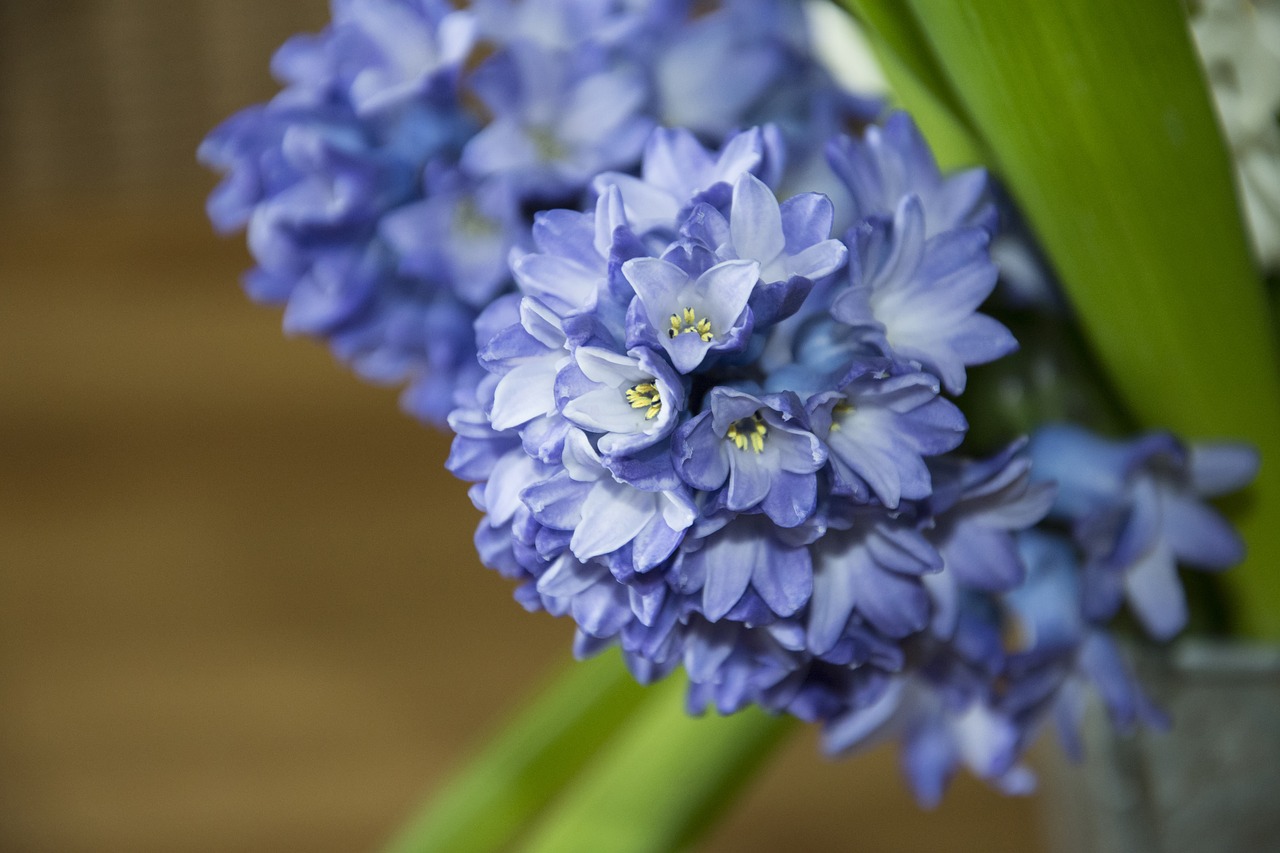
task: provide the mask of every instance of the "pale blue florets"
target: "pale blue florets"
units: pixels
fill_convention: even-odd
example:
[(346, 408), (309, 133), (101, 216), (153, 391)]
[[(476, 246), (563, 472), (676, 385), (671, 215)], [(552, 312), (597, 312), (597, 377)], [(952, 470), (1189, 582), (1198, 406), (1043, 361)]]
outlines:
[[(246, 288), (256, 300), (284, 304), (286, 331), (326, 338), (337, 355), (370, 380), (408, 383), (403, 402), (412, 413), (440, 425), (477, 377), (472, 321), (497, 295), (513, 288), (507, 253), (530, 248), (530, 215), (540, 209), (578, 206), (593, 177), (608, 170), (633, 171), (652, 129), (662, 124), (686, 126), (715, 143), (739, 126), (777, 119), (798, 141), (812, 124), (870, 119), (879, 105), (839, 92), (809, 54), (798, 6), (786, 0), (746, 3), (729, 0), (708, 12), (686, 0), (644, 0), (632, 3), (479, 0), (460, 10), (446, 0), (333, 0), (331, 25), (317, 35), (295, 36), (278, 51), (272, 69), (285, 87), (271, 102), (239, 113), (214, 131), (200, 148), (200, 159), (227, 176), (208, 201), (211, 219), (222, 230), (246, 228), (257, 267), (246, 276)], [(804, 79), (805, 87), (779, 84)]]
[(1037, 478), (1057, 482), (1058, 494), (1049, 519), (1062, 524), (1081, 552), (1084, 615), (1098, 624), (1112, 618), (1126, 602), (1145, 630), (1160, 641), (1179, 633), (1187, 622), (1187, 604), (1176, 570), (1177, 564), (1217, 572), (1238, 564), (1244, 555), (1244, 544), (1232, 526), (1203, 500), (1236, 491), (1252, 481), (1259, 463), (1256, 452), (1247, 446), (1223, 443), (1200, 443), (1187, 446), (1168, 433), (1152, 433), (1130, 441), (1111, 441), (1069, 425), (1050, 425), (1038, 430), (1031, 447)]

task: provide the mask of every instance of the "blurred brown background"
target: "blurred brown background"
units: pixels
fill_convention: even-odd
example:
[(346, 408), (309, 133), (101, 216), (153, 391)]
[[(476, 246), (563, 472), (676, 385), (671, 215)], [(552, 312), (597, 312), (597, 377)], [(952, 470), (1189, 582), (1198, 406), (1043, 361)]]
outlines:
[[(249, 262), (240, 241), (215, 239), (202, 216), (203, 197), (215, 181), (193, 163), (197, 142), (220, 118), (275, 91), (266, 69), (271, 51), (291, 32), (320, 28), (328, 15), (323, 0), (0, 0), (0, 851), (342, 851), (375, 849), (521, 699), (569, 656), (570, 625), (520, 610), (505, 583), (478, 566), (469, 537), (477, 515), (442, 466), (448, 441), (398, 413), (393, 391), (363, 386), (314, 343), (282, 339), (276, 312), (249, 304), (236, 279)], [(1004, 800), (966, 778), (958, 780), (941, 810), (920, 813), (909, 798), (889, 750), (842, 762), (825, 761), (810, 733), (789, 744), (705, 846), (706, 850), (1035, 851), (1035, 800)]]

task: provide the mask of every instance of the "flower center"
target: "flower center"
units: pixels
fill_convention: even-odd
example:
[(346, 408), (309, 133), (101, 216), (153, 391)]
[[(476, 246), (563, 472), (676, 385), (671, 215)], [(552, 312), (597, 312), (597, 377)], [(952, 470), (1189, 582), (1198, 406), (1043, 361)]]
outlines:
[(467, 198), (460, 202), (454, 212), (453, 223), (458, 232), (465, 236), (478, 238), (493, 235), (498, 231), (494, 221), (481, 213), (473, 199)]
[(646, 420), (652, 419), (660, 413), (662, 404), (659, 392), (656, 386), (650, 382), (635, 385), (625, 391), (625, 398), (633, 409), (649, 408), (645, 415)]
[(553, 162), (567, 159), (564, 147), (552, 131), (544, 127), (534, 127), (529, 130), (529, 137), (539, 158), (545, 162)]
[(830, 428), (831, 432), (839, 431), (843, 425), (842, 421), (846, 417), (853, 414), (855, 410), (852, 404), (846, 400), (836, 404), (832, 410), (832, 422)]
[(710, 342), (713, 336), (711, 324), (707, 317), (697, 318), (692, 307), (685, 307), (682, 314), (671, 314), (670, 319), (671, 326), (668, 330), (668, 337), (673, 338), (680, 334), (689, 333), (697, 334), (703, 342)]
[(745, 451), (748, 447), (757, 454), (762, 453), (764, 445), (764, 438), (768, 430), (761, 416), (758, 411), (750, 418), (743, 418), (730, 425), (726, 433), (726, 439), (732, 442), (738, 450)]

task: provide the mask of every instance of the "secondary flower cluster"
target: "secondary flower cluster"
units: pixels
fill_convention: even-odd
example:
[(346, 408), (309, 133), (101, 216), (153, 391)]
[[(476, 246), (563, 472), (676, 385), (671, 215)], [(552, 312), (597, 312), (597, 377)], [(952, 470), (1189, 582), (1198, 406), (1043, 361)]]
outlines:
[(1132, 679), (1105, 627), (1125, 604), (1151, 638), (1166, 641), (1186, 627), (1186, 597), (1176, 570), (1178, 565), (1219, 572), (1238, 563), (1244, 556), (1244, 543), (1228, 522), (1203, 501), (1244, 488), (1256, 475), (1259, 461), (1255, 449), (1242, 444), (1208, 442), (1187, 446), (1166, 432), (1150, 433), (1131, 440), (1105, 439), (1076, 426), (1055, 424), (1039, 428), (1030, 444), (1033, 480), (1054, 485), (1057, 494), (1045, 522), (1019, 535), (1019, 548), (1029, 571), (1025, 583), (1007, 597), (1010, 612), (1025, 642), (1009, 662), (1012, 688), (1006, 703), (1017, 718), (1028, 721), (1052, 717), (1070, 754), (1082, 751), (1077, 734), (1089, 685), (1095, 688), (1116, 727), (1128, 729), (1138, 722), (1164, 724), (1163, 716), (1147, 702)]
[(579, 202), (589, 180), (602, 170), (634, 170), (649, 132), (659, 124), (684, 126), (715, 142), (742, 125), (772, 120), (797, 140), (814, 124), (871, 117), (878, 105), (840, 93), (810, 56), (800, 6), (787, 0), (727, 1), (708, 9), (689, 0), (601, 3), (594, 0), (476, 0), (460, 11), (444, 0), (333, 0), (331, 25), (318, 35), (291, 38), (276, 54), (272, 68), (285, 87), (272, 101), (237, 114), (212, 133), (199, 150), (201, 160), (227, 174), (208, 204), (212, 220), (223, 231), (245, 227), (257, 266), (245, 279), (254, 299), (285, 305), (285, 330), (327, 338), (337, 355), (370, 380), (409, 383), (403, 402), (412, 413), (441, 425), (454, 404), (455, 387), (472, 383), (477, 369), (471, 325), (478, 311), (512, 287), (506, 254), (527, 244), (532, 211)]

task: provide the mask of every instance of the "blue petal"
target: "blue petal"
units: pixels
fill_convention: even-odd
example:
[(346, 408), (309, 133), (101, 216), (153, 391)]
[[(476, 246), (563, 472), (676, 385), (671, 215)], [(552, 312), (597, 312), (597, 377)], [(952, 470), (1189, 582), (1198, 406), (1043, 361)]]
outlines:
[(681, 550), (677, 555), (668, 574), (668, 581), (674, 592), (686, 595), (698, 592), (703, 588), (706, 580), (706, 566), (702, 550), (691, 552)]
[(705, 410), (677, 430), (672, 439), (672, 451), (676, 469), (684, 481), (694, 488), (709, 492), (719, 489), (729, 476), (730, 466), (725, 442), (713, 433), (711, 412)]
[(687, 284), (689, 277), (685, 271), (667, 261), (656, 258), (636, 258), (623, 263), (621, 272), (634, 289), (646, 310), (650, 322), (655, 329), (662, 329), (679, 292)]
[(575, 597), (572, 602), (571, 613), (573, 619), (583, 631), (596, 637), (605, 638), (615, 635), (632, 617), (628, 598), (625, 587), (619, 584), (608, 582), (594, 585)]
[[(729, 260), (715, 265), (700, 276), (694, 283), (692, 293), (703, 302), (704, 308), (717, 338), (726, 334), (738, 321), (747, 305), (751, 293), (758, 281), (759, 264), (751, 260)], [(679, 337), (697, 337), (691, 335)]]
[(856, 587), (851, 568), (836, 559), (828, 558), (820, 561), (815, 571), (807, 628), (807, 645), (814, 654), (822, 654), (834, 647), (844, 630), (857, 600)]
[(1198, 443), (1192, 446), (1189, 455), (1189, 473), (1192, 486), (1199, 495), (1213, 497), (1232, 492), (1249, 484), (1255, 477), (1261, 460), (1256, 449), (1249, 445), (1226, 443)]
[(751, 585), (775, 614), (782, 617), (793, 615), (808, 602), (813, 591), (813, 574), (811, 562), (807, 549), (785, 549), (773, 546), (769, 558), (758, 561), (752, 569)]
[(591, 485), (572, 480), (565, 471), (561, 471), (548, 479), (525, 488), (520, 494), (520, 498), (540, 523), (561, 530), (573, 530), (581, 523), (583, 502), (591, 490)]
[(631, 609), (639, 621), (647, 626), (653, 626), (666, 600), (667, 594), (667, 587), (662, 582), (646, 585), (629, 585), (628, 590)]
[(1187, 619), (1187, 609), (1185, 595), (1177, 574), (1173, 553), (1162, 543), (1153, 548), (1125, 573), (1124, 584), (1130, 606), (1149, 634), (1157, 640), (1168, 640), (1183, 628)]
[(582, 506), (582, 521), (575, 530), (570, 547), (578, 558), (584, 561), (613, 551), (631, 541), (653, 517), (655, 511), (653, 495), (605, 478), (595, 484)]
[(853, 748), (872, 738), (889, 723), (899, 708), (905, 685), (904, 679), (896, 678), (887, 682), (879, 695), (867, 704), (850, 710), (828, 723), (824, 731), (824, 748), (830, 753), (839, 753)]
[(942, 566), (942, 560), (937, 551), (924, 535), (911, 527), (899, 524), (880, 523), (866, 536), (865, 547), (877, 565), (887, 570), (910, 575), (918, 575), (939, 570)]
[(734, 249), (739, 258), (756, 260), (763, 267), (783, 252), (785, 242), (782, 227), (782, 219), (778, 203), (772, 191), (762, 181), (748, 173), (741, 176), (734, 186), (730, 226)]
[(813, 514), (816, 504), (816, 478), (811, 474), (797, 474), (786, 471), (780, 471), (773, 474), (772, 483), (761, 507), (774, 522), (783, 527), (794, 527), (804, 522)]
[(906, 738), (902, 757), (904, 767), (918, 802), (926, 809), (938, 806), (947, 783), (955, 771), (956, 755), (950, 740), (941, 726), (925, 724)]
[(735, 643), (739, 636), (739, 628), (735, 625), (723, 623), (719, 624), (700, 624), (690, 634), (684, 657), (685, 666), (691, 679), (695, 682), (705, 682), (713, 679), (732, 653)]
[(795, 255), (826, 240), (831, 236), (834, 217), (834, 210), (830, 199), (821, 193), (807, 192), (790, 197), (779, 206), (785, 239), (785, 250), (788, 254)]
[(954, 572), (959, 580), (969, 587), (989, 592), (999, 592), (1014, 589), (1023, 581), (1026, 572), (1013, 538), (1009, 533), (972, 524), (961, 524), (945, 542), (941, 548), (947, 570)]
[(857, 610), (875, 627), (889, 637), (901, 638), (922, 630), (928, 625), (929, 607), (928, 596), (919, 581), (867, 566), (862, 566), (854, 573), (853, 578), (857, 599)]
[(1164, 535), (1178, 560), (1199, 567), (1210, 569), (1225, 569), (1240, 563), (1245, 557), (1244, 542), (1231, 524), (1211, 508), (1191, 497), (1171, 496), (1163, 504), (1163, 529)]
[(752, 508), (761, 502), (770, 491), (772, 478), (770, 472), (760, 460), (759, 456), (750, 450), (741, 450), (734, 448), (727, 451), (729, 458), (729, 480), (725, 495), (726, 505), (731, 509), (738, 512)]
[(561, 597), (575, 596), (597, 583), (607, 572), (602, 566), (584, 564), (574, 559), (569, 555), (563, 555), (538, 579), (537, 586), (538, 592), (548, 596)]
[(757, 562), (767, 556), (767, 552), (757, 536), (751, 531), (741, 532), (730, 527), (720, 535), (711, 539), (703, 549), (702, 554), (706, 575), (702, 600), (703, 612), (709, 621), (717, 621), (731, 610), (746, 590)]
[(635, 570), (639, 572), (649, 571), (671, 556), (682, 540), (684, 528), (674, 529), (665, 522), (661, 515), (655, 515), (636, 536), (633, 543), (633, 558)]

